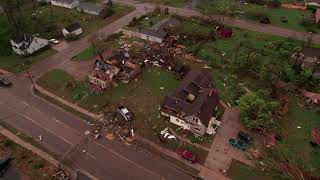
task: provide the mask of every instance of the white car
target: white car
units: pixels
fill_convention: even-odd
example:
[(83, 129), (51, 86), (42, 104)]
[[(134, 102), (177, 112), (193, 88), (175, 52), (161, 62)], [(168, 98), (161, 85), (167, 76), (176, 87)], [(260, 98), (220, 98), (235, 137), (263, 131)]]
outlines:
[(117, 108), (117, 112), (127, 121), (131, 121), (132, 119), (132, 115), (130, 111), (129, 113), (129, 111), (126, 107), (122, 106), (120, 106)]
[(49, 42), (54, 44), (58, 44), (60, 42), (58, 40), (54, 39), (50, 39)]

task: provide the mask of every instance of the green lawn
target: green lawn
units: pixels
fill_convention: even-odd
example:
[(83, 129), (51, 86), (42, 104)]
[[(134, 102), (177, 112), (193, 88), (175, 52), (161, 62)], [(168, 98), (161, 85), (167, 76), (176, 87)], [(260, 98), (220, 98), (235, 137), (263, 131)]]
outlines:
[(151, 27), (158, 23), (159, 22), (163, 19), (170, 16), (166, 15), (162, 14), (164, 13), (156, 14), (152, 12), (153, 13), (149, 13), (142, 17), (138, 18), (136, 22), (132, 21), (126, 28), (133, 31), (138, 31), (138, 32), (144, 29), (144, 28)]
[[(320, 148), (313, 148), (310, 144), (310, 129), (316, 127), (320, 127), (320, 111), (316, 108), (308, 109), (298, 106), (298, 102), (296, 100), (292, 99), (289, 107), (289, 111), (281, 122), (281, 127), (283, 130), (284, 137), (283, 140), (279, 147), (281, 151), (284, 146), (293, 156), (304, 161), (306, 165), (309, 164), (316, 169), (320, 170)], [(298, 128), (299, 125), (302, 128)]]
[[(187, 4), (192, 2), (192, 0), (170, 0), (166, 1), (167, 3), (167, 5), (177, 7), (185, 7)], [(161, 5), (163, 5), (163, 0), (138, 0), (139, 2), (146, 3), (153, 3)]]
[(48, 72), (42, 76), (37, 80), (37, 84), (41, 86), (52, 93), (53, 93), (71, 102), (75, 102), (78, 101), (89, 92), (89, 90), (88, 83), (84, 81), (77, 81), (69, 74), (62, 70), (58, 69), (55, 69)]
[[(262, 14), (267, 16), (271, 19), (271, 24), (277, 26), (290, 29), (301, 31), (310, 31), (311, 29), (316, 32), (320, 32), (320, 27), (314, 24), (311, 28), (307, 28), (303, 25), (300, 24), (300, 22), (303, 18), (303, 15), (312, 16), (311, 13), (312, 12), (293, 9), (279, 8), (271, 8), (263, 6), (248, 3), (247, 5), (239, 3), (239, 1), (227, 0), (217, 0), (213, 1), (209, 0), (202, 0), (198, 5), (198, 9), (206, 13), (221, 13), (236, 17), (257, 21), (256, 14)], [(286, 16), (289, 22), (281, 22), (281, 17)], [(239, 12), (244, 12), (244, 14), (236, 14), (237, 10)]]
[(284, 180), (287, 179), (283, 177), (273, 173), (262, 172), (256, 168), (246, 165), (238, 161), (234, 160), (233, 160), (229, 169), (227, 173), (228, 177), (232, 178), (232, 180), (258, 180), (256, 179), (263, 180)]
[(32, 5), (31, 0), (27, 0), (22, 7), (23, 17), (27, 25), (24, 27), (24, 31), (34, 34), (37, 33), (47, 38), (51, 38), (55, 36), (62, 36), (61, 29), (70, 24), (75, 22), (79, 22), (82, 26), (83, 32), (82, 36), (85, 36), (98, 29), (102, 28), (102, 26), (112, 22), (117, 19), (131, 12), (134, 8), (116, 4), (114, 4), (113, 9), (115, 13), (111, 16), (106, 18), (107, 19), (102, 19), (98, 16), (88, 14), (79, 12), (75, 9), (72, 10), (65, 8), (54, 6), (52, 6), (52, 17), (50, 11), (50, 5), (42, 6), (38, 7), (37, 10), (42, 13), (37, 14), (36, 19), (33, 19), (31, 15), (32, 9)]
[(35, 55), (27, 57), (20, 56), (15, 54), (13, 54), (9, 56), (0, 56), (0, 68), (2, 68), (8, 71), (13, 72), (20, 72), (30, 68), (32, 65), (46, 59), (48, 57), (56, 53), (56, 51), (51, 49), (49, 49), (44, 51), (36, 53)]
[(80, 53), (74, 58), (72, 58), (78, 61), (92, 60), (95, 56), (93, 47), (91, 46), (87, 48)]

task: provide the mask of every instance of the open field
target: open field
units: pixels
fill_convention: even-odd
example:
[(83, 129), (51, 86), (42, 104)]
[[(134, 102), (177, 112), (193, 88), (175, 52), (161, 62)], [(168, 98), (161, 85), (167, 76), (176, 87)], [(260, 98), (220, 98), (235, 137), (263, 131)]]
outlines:
[[(271, 24), (277, 26), (290, 29), (301, 31), (309, 31), (320, 32), (320, 27), (315, 24), (315, 20), (313, 18), (313, 25), (309, 26), (308, 27), (300, 23), (304, 17), (310, 19), (313, 17), (310, 11), (303, 11), (294, 9), (278, 8), (271, 8), (259, 5), (251, 4), (250, 3), (246, 4), (242, 4), (238, 1), (228, 0), (217, 0), (213, 1), (207, 0), (202, 0), (198, 5), (198, 9), (205, 13), (219, 13), (240, 18), (248, 19), (249, 20), (258, 21), (257, 15), (258, 16), (264, 15), (270, 18)], [(282, 17), (286, 17), (289, 22), (282, 22), (281, 19)], [(237, 12), (245, 12), (243, 13), (235, 13)]]

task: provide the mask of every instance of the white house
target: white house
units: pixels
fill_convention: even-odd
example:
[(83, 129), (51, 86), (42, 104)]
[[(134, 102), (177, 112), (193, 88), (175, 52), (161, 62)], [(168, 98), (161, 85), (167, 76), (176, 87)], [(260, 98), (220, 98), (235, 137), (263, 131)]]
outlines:
[(305, 0), (305, 5), (308, 6), (316, 6), (320, 7), (320, 0)]
[(74, 23), (72, 24), (71, 24), (66, 27), (62, 30), (62, 32), (65, 37), (70, 34), (77, 35), (83, 34), (81, 33), (83, 32), (81, 27), (79, 23)]
[(49, 44), (48, 40), (46, 39), (34, 36), (31, 36), (27, 34), (25, 34), (21, 36), (16, 38), (15, 40), (10, 40), (12, 47), (13, 51), (18, 54), (21, 55), (31, 55), (36, 52), (43, 48), (47, 47)]
[(90, 14), (96, 15), (100, 15), (100, 14), (103, 10), (104, 8), (101, 6), (91, 3), (83, 3), (81, 2), (77, 7), (77, 9), (78, 11)]
[(167, 34), (164, 30), (160, 29), (162, 30), (155, 30), (151, 28), (146, 28), (141, 31), (141, 38), (145, 40), (147, 40), (153, 42), (162, 43), (164, 39)]
[(186, 130), (188, 130), (197, 135), (211, 134), (215, 134), (217, 127), (221, 125), (220, 118), (222, 117), (224, 110), (223, 106), (220, 103), (217, 93), (214, 89), (210, 87), (211, 81), (212, 83), (212, 78), (209, 71), (204, 70), (194, 70), (190, 71), (176, 90), (176, 91), (169, 95), (165, 97), (164, 101), (161, 107), (161, 114), (166, 117), (168, 117), (170, 122), (181, 127)]
[(79, 4), (79, 0), (51, 0), (51, 3), (52, 5), (66, 8), (72, 9), (78, 6)]

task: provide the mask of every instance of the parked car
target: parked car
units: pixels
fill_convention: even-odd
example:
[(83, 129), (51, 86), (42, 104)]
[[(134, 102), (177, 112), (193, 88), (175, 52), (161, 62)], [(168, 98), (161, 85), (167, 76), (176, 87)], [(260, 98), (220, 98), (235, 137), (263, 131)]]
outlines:
[(247, 146), (247, 144), (243, 143), (242, 142), (237, 140), (237, 139), (230, 138), (228, 142), (229, 144), (241, 150), (245, 150)]
[(127, 121), (132, 121), (132, 114), (127, 108), (123, 106), (119, 106), (117, 109), (117, 112)]
[(242, 140), (243, 141), (248, 144), (252, 144), (253, 142), (253, 137), (249, 135), (249, 134), (242, 131), (239, 131), (238, 135), (238, 139)]
[(54, 44), (58, 44), (60, 42), (58, 40), (54, 39), (50, 39), (49, 42)]
[(5, 78), (0, 78), (0, 86), (3, 87), (8, 87), (12, 86), (12, 83), (9, 79)]
[(177, 152), (178, 155), (186, 159), (190, 162), (192, 163), (196, 163), (196, 156), (189, 150), (183, 148), (179, 148)]

